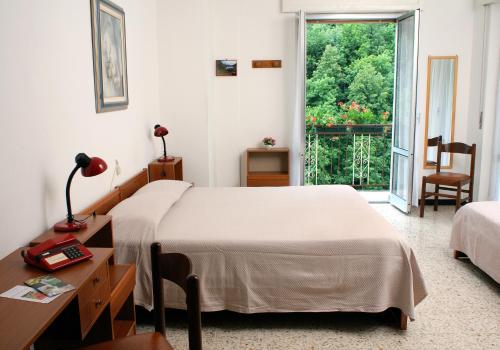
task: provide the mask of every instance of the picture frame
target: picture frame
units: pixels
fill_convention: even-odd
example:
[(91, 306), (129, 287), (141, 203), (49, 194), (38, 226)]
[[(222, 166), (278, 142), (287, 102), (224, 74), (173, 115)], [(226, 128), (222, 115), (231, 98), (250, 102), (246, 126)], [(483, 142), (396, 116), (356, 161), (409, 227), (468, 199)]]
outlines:
[(128, 86), (126, 44), (125, 13), (123, 9), (115, 4), (108, 0), (90, 0), (91, 8), (92, 39), (93, 49), (94, 76), (95, 98), (96, 112), (99, 113), (117, 110), (126, 109), (129, 103)]
[(226, 59), (222, 60), (216, 60), (216, 76), (237, 76), (237, 60), (231, 59)]

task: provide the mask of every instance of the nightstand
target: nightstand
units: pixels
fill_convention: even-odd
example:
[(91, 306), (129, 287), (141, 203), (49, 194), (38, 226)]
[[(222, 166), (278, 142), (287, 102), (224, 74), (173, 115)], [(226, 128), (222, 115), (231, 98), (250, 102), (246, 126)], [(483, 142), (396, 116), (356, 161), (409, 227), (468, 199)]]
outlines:
[(174, 160), (167, 162), (159, 162), (156, 160), (153, 161), (148, 165), (149, 181), (150, 182), (158, 180), (183, 180), (183, 174), (182, 157), (175, 157)]
[(269, 149), (263, 148), (248, 148), (246, 154), (246, 186), (250, 187), (271, 186), (289, 186), (289, 152), (288, 148), (273, 148)]
[[(97, 314), (89, 313), (87, 309), (80, 310), (83, 317), (89, 326), (84, 330), (89, 334), (91, 328), (96, 332), (100, 333), (98, 341), (117, 338), (133, 334), (135, 334), (136, 323), (135, 322), (135, 312), (133, 292), (135, 285), (135, 265), (123, 264), (115, 264), (113, 253), (110, 254), (107, 260), (106, 268), (103, 267), (100, 273), (106, 277), (106, 284), (109, 285), (109, 297), (100, 299), (109, 301), (104, 304), (105, 318), (109, 319), (112, 327), (99, 329), (94, 329), (93, 324), (96, 320)], [(81, 220), (86, 219), (87, 227), (75, 232), (70, 232), (83, 244), (88, 247), (113, 248), (114, 245), (113, 240), (112, 221), (111, 216), (101, 215), (75, 215), (75, 218)], [(47, 240), (61, 235), (52, 229), (50, 229), (30, 242), (30, 247)], [(86, 336), (84, 333), (82, 340), (85, 340)], [(101, 281), (105, 279), (98, 276)], [(91, 295), (97, 294), (91, 291)]]

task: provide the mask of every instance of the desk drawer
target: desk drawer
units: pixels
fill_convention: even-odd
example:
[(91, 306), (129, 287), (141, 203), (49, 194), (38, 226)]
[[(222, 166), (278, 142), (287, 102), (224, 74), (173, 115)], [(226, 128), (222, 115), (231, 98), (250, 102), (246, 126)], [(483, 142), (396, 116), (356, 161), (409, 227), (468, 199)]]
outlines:
[(106, 306), (110, 299), (110, 289), (107, 262), (100, 267), (96, 271), (82, 287), (78, 294), (79, 302), (80, 320), (82, 336), (84, 338), (102, 311)]

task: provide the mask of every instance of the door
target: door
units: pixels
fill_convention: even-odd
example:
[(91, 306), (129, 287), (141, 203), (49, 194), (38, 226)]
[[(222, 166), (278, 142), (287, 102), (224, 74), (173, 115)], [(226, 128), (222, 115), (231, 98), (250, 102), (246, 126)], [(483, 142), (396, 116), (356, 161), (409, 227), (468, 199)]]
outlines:
[(397, 19), (396, 42), (396, 53), (393, 114), (393, 131), (391, 157), (390, 203), (405, 213), (409, 213), (411, 208), (411, 200), (413, 176), (414, 141), (416, 103), (418, 42), (419, 10), (405, 14)]

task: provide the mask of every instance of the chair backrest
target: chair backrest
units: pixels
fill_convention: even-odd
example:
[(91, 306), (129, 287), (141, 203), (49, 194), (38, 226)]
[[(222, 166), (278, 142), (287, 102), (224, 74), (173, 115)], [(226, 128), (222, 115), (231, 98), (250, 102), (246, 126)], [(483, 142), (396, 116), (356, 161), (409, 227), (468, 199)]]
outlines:
[[(442, 137), (440, 134), (439, 136), (432, 138), (428, 139), (427, 142), (427, 147), (438, 147), (438, 150), (442, 142)], [(433, 166), (437, 166), (437, 160), (435, 161), (426, 160), (426, 165)]]
[(183, 254), (177, 253), (162, 253), (160, 244), (156, 242), (151, 245), (151, 255), (154, 305), (155, 327), (155, 331), (165, 334), (165, 314), (163, 286), (163, 279), (170, 280), (182, 288), (186, 294), (186, 301), (188, 318), (189, 346), (190, 350), (202, 350), (201, 323), (201, 316), (199, 290), (199, 281), (198, 276), (192, 273), (192, 265), (190, 259)]
[(440, 146), (438, 145), (442, 144), (442, 137), (440, 134), (439, 136), (432, 138), (428, 139), (427, 142), (427, 146), (429, 147)]
[(450, 153), (467, 154), (471, 154), (471, 159), (469, 175), (471, 178), (471, 186), (473, 183), (475, 168), (476, 144), (468, 145), (463, 143), (457, 142), (452, 142), (454, 143), (442, 144), (438, 147), (438, 156), (437, 160), (438, 162), (436, 170), (439, 173), (441, 169), (441, 153)]

